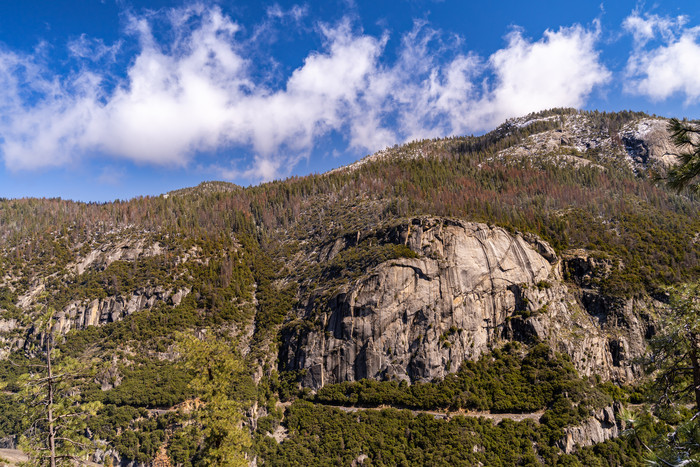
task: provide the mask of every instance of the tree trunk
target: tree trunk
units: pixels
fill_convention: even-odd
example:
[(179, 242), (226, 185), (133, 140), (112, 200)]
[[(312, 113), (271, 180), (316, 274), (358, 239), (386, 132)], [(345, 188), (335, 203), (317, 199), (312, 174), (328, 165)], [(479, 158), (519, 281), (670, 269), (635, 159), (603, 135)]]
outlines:
[(53, 378), (51, 357), (51, 353), (53, 345), (52, 338), (52, 333), (49, 333), (49, 336), (47, 344), (47, 372), (48, 394), (47, 419), (48, 423), (49, 439), (50, 461), (51, 467), (56, 467), (55, 436), (55, 430), (53, 416), (54, 392)]
[(696, 408), (696, 412), (700, 412), (700, 363), (698, 360), (698, 351), (700, 347), (700, 341), (699, 336), (695, 334), (691, 334), (690, 354), (693, 377), (694, 392), (695, 398)]

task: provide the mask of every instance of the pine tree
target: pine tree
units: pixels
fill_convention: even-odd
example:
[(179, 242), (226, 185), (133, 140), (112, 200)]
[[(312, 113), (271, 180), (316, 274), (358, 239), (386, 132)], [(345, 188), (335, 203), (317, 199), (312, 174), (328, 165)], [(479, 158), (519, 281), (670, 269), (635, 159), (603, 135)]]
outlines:
[(243, 375), (242, 359), (235, 349), (235, 344), (217, 336), (211, 336), (201, 340), (192, 336), (182, 335), (179, 339), (179, 346), (187, 369), (195, 375), (190, 384), (200, 403), (196, 404), (195, 420), (199, 426), (202, 437), (199, 451), (196, 456), (197, 465), (242, 466), (249, 465), (245, 454), (252, 444), (249, 432), (243, 425), (243, 406), (234, 393), (234, 382)]
[(30, 372), (21, 376), (22, 389), (18, 396), (25, 409), (26, 421), (30, 428), (21, 436), (20, 445), (29, 455), (31, 464), (41, 466), (74, 465), (84, 460), (95, 447), (93, 442), (88, 438), (87, 423), (89, 417), (94, 415), (102, 405), (98, 402), (84, 402), (79, 388), (92, 374), (89, 364), (63, 356), (55, 346), (55, 325), (53, 309), (49, 308), (41, 316), (38, 329), (42, 331), (44, 343), (36, 350), (42, 355), (43, 363), (30, 366)]
[(700, 183), (698, 179), (700, 178), (700, 127), (685, 120), (681, 121), (674, 118), (669, 123), (669, 128), (672, 140), (681, 151), (679, 155), (680, 163), (668, 171), (668, 182), (670, 187), (680, 191), (683, 188), (688, 187), (696, 193), (700, 193)]
[(688, 398), (694, 402), (696, 412), (700, 411), (700, 283), (682, 285), (673, 289), (670, 295), (670, 310), (669, 315), (660, 320), (660, 328), (650, 343), (652, 352), (648, 364), (649, 370), (653, 371), (659, 392), (659, 402), (666, 404), (673, 404)]
[(653, 465), (695, 465), (700, 463), (700, 282), (676, 287), (671, 291), (669, 313), (658, 320), (661, 326), (657, 333), (650, 341), (651, 355), (647, 362), (647, 367), (654, 377), (658, 405), (663, 408), (669, 408), (673, 412), (681, 412), (686, 403), (693, 401), (695, 415), (676, 424), (671, 431), (653, 444), (653, 455), (649, 461)]

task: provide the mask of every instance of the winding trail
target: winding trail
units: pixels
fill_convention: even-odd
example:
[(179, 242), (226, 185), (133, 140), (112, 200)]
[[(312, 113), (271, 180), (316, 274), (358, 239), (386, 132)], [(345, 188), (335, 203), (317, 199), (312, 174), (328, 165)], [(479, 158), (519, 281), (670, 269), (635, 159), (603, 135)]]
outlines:
[(494, 413), (483, 411), (467, 411), (463, 410), (453, 411), (435, 411), (408, 409), (386, 405), (375, 407), (359, 407), (353, 406), (351, 407), (318, 403), (314, 404), (321, 406), (335, 408), (345, 412), (351, 413), (366, 410), (381, 410), (391, 408), (402, 410), (410, 410), (414, 415), (423, 414), (432, 416), (436, 419), (448, 420), (456, 416), (461, 416), (477, 418), (484, 418), (492, 420), (498, 423), (506, 419), (518, 422), (526, 420), (532, 420), (539, 423), (540, 419), (544, 413), (544, 410), (530, 413)]
[[(14, 467), (22, 463), (29, 461), (29, 457), (22, 450), (16, 449), (6, 449), (2, 448), (4, 449), (0, 449), (0, 467)], [(98, 466), (101, 465), (90, 461), (84, 461), (79, 465), (90, 466)]]
[(21, 462), (26, 462), (29, 460), (26, 454), (19, 450), (15, 449), (0, 449), (0, 466), (14, 466)]

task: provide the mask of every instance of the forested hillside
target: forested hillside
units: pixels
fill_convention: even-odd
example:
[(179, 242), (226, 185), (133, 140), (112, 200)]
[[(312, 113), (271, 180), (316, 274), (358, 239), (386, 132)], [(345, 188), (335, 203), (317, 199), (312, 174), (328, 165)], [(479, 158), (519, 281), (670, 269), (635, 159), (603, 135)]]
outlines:
[[(27, 408), (45, 376), (47, 353), (74, 375), (61, 412), (75, 414), (80, 449), (60, 448), (105, 464), (216, 465), (255, 462), (259, 465), (445, 465), (641, 465), (658, 439), (689, 416), (688, 410), (649, 405), (657, 397), (644, 366), (648, 345), (669, 312), (669, 286), (700, 280), (700, 200), (693, 193), (669, 191), (662, 179), (675, 157), (664, 120), (633, 112), (605, 113), (557, 109), (509, 121), (486, 135), (417, 141), (384, 150), (344, 169), (245, 188), (214, 181), (159, 196), (106, 203), (81, 203), (58, 199), (0, 199), (0, 436), (5, 446), (40, 447), (48, 425)], [(471, 412), (507, 414), (499, 424)], [(537, 413), (537, 417), (515, 422), (509, 415)], [(631, 403), (639, 413), (634, 424), (625, 407)], [(342, 406), (368, 409), (348, 413)]]

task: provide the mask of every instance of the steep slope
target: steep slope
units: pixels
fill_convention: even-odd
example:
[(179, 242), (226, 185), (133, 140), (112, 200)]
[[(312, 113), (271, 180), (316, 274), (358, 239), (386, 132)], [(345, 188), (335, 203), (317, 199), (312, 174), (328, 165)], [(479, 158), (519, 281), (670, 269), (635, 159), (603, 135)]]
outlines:
[[(165, 410), (193, 396), (185, 383), (192, 377), (179, 366), (173, 342), (180, 331), (204, 336), (203, 329), (226, 332), (245, 360), (246, 377), (236, 384), (251, 426), (277, 413), (274, 394), (295, 393), (296, 382), (311, 389), (365, 378), (416, 383), (446, 379), (466, 364), (517, 340), (527, 346), (541, 343), (567, 356), (581, 376), (624, 384), (638, 382), (642, 371), (634, 360), (643, 355), (658, 312), (665, 306), (664, 285), (700, 278), (700, 202), (690, 194), (674, 194), (655, 180), (675, 157), (662, 119), (629, 112), (610, 114), (559, 109), (512, 120), (487, 135), (418, 141), (386, 149), (355, 164), (327, 173), (243, 188), (217, 181), (155, 197), (97, 205), (59, 200), (0, 200), (0, 368), (12, 389), (17, 374), (6, 358), (28, 363), (43, 338), (34, 323), (43, 310), (54, 309), (63, 352), (78, 357), (97, 355), (109, 364), (87, 393), (106, 404), (95, 436), (111, 441), (122, 458), (153, 459), (155, 445), (173, 445), (164, 433), (187, 425), (175, 417), (161, 428), (143, 418), (142, 410)], [(112, 429), (122, 419), (145, 438), (140, 441), (122, 439), (122, 428)], [(0, 426), (0, 438), (22, 423), (9, 417)], [(179, 439), (172, 452), (186, 452), (187, 435)], [(13, 406), (8, 394), (0, 394), (0, 409)], [(546, 440), (562, 439), (560, 422)], [(565, 423), (579, 423), (585, 414), (580, 413)], [(600, 403), (590, 409), (607, 415)]]
[[(621, 384), (634, 382), (642, 373), (636, 362), (646, 351), (645, 339), (654, 333), (654, 317), (663, 306), (659, 285), (697, 272), (697, 222), (695, 202), (670, 198), (648, 180), (662, 172), (673, 159), (664, 120), (640, 116), (586, 114), (565, 112), (553, 115), (537, 115), (510, 121), (496, 131), (495, 149), (511, 137), (513, 142), (490, 154), (472, 140), (471, 157), (463, 169), (460, 152), (468, 142), (433, 141), (387, 150), (343, 170), (392, 172), (394, 194), (407, 177), (417, 181), (414, 186), (404, 186), (408, 199), (391, 201), (384, 209), (393, 212), (456, 213), (452, 208), (478, 211), (471, 216), (509, 227), (510, 232), (485, 225), (460, 222), (452, 217), (408, 219), (389, 229), (360, 210), (372, 202), (378, 210), (386, 198), (364, 202), (353, 208), (369, 224), (336, 238), (306, 241), (304, 258), (318, 258), (319, 268), (334, 270), (333, 262), (353, 271), (341, 285), (328, 280), (329, 273), (301, 275), (300, 282), (313, 281), (307, 296), (302, 288), (299, 318), (284, 329), (280, 360), (283, 370), (305, 370), (303, 383), (311, 387), (364, 378), (431, 381), (456, 370), (464, 359), (472, 359), (507, 340), (543, 341), (569, 356), (582, 375), (595, 375)], [(336, 257), (373, 254), (362, 248), (363, 236), (382, 245), (406, 245), (417, 258), (395, 258), (375, 263), (338, 261)], [(446, 189), (464, 197), (462, 205), (436, 202)], [(444, 166), (470, 172), (473, 178), (442, 173)], [(541, 238), (521, 231), (537, 232), (558, 247), (559, 253)], [(521, 138), (512, 135), (527, 129), (533, 133)], [(410, 177), (393, 170), (398, 166), (409, 172)]]
[[(581, 374), (596, 375), (622, 383), (632, 383), (640, 374), (640, 368), (632, 363), (645, 353), (645, 336), (649, 334), (654, 308), (663, 305), (653, 299), (608, 301), (593, 291), (584, 291), (561, 280), (565, 271), (570, 271), (581, 257), (560, 258), (548, 244), (531, 235), (512, 234), (500, 228), (442, 218), (423, 218), (412, 220), (383, 234), (384, 239), (393, 239), (410, 248), (416, 257), (398, 258), (383, 262), (365, 272), (360, 277), (333, 290), (314, 326), (302, 326), (294, 321), (287, 326), (281, 351), (281, 360), (288, 370), (306, 370), (303, 384), (316, 388), (332, 383), (370, 378), (428, 382), (443, 378), (466, 360), (473, 360), (506, 340), (543, 341), (569, 356)], [(336, 242), (333, 252), (341, 256), (344, 250)]]

